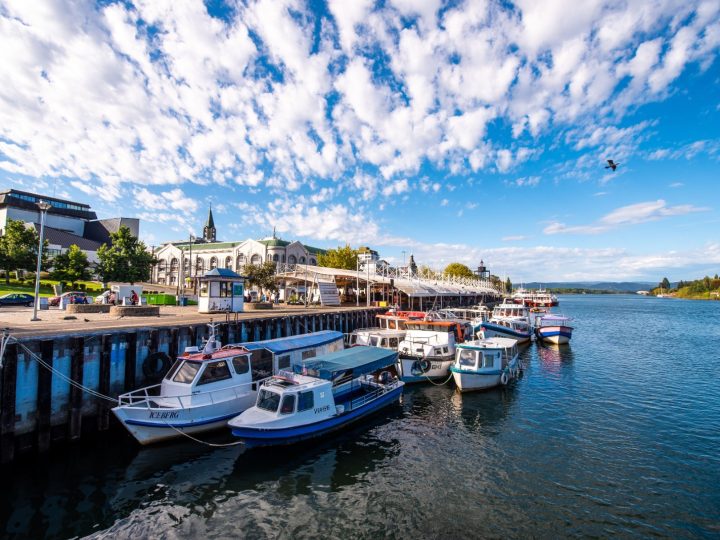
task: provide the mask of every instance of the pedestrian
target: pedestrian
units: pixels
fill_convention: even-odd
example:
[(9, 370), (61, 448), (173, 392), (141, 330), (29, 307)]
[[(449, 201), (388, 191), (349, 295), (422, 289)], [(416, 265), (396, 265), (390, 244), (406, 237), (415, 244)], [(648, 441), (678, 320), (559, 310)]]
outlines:
[(138, 295), (137, 294), (134, 290), (131, 290), (131, 305), (138, 305), (139, 299)]

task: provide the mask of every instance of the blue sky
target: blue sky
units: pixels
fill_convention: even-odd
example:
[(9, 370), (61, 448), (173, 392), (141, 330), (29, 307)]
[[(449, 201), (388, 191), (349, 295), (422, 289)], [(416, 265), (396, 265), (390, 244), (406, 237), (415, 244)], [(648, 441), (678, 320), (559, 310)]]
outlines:
[[(150, 245), (200, 232), (211, 203), (221, 240), (267, 237), (276, 226), (279, 236), (322, 247), (370, 245), (391, 263), (413, 254), (418, 262), (439, 269), (456, 260), (475, 267), (482, 258), (493, 272), (518, 281), (687, 279), (720, 272), (720, 215), (718, 209), (720, 150), (720, 3), (714, 0), (452, 2), (399, 0), (259, 1), (30, 2), (6, 0), (0, 6), (0, 167), (2, 185), (90, 202), (102, 217), (120, 215), (140, 217), (142, 238)], [(608, 157), (621, 163), (616, 173), (603, 168)]]

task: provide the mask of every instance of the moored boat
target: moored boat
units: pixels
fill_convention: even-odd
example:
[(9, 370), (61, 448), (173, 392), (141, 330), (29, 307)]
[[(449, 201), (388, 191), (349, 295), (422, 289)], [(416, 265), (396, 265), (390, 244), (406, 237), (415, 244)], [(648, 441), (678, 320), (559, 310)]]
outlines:
[(221, 348), (215, 336), (215, 324), (211, 324), (210, 335), (202, 350), (190, 346), (168, 371), (161, 383), (120, 395), (113, 413), (140, 444), (144, 445), (224, 427), (229, 419), (237, 415), (255, 403), (259, 383), (280, 369), (299, 363), (305, 358), (343, 348), (343, 335), (339, 332), (327, 331), (248, 344), (227, 345)]
[(523, 306), (512, 303), (503, 303), (493, 309), (491, 318), (481, 324), (480, 334), (482, 338), (486, 339), (494, 337), (502, 337), (514, 339), (521, 343), (530, 341), (532, 334), (532, 329), (530, 321), (529, 309), (527, 306)]
[(541, 288), (536, 290), (529, 290), (522, 288), (518, 288), (515, 292), (512, 297), (514, 303), (525, 305), (531, 307), (550, 307), (557, 306), (559, 302), (557, 297), (546, 290)]
[(545, 314), (547, 315), (535, 317), (535, 332), (538, 338), (544, 341), (557, 344), (565, 344), (569, 342), (572, 336), (573, 328), (569, 323), (571, 320), (570, 318), (555, 314)]
[(520, 370), (517, 341), (509, 338), (491, 338), (471, 341), (457, 345), (455, 363), (450, 367), (456, 386), (461, 392), (483, 390), (506, 384), (519, 376)]
[(448, 379), (449, 369), (454, 360), (456, 344), (472, 338), (473, 332), (472, 325), (465, 321), (435, 320), (407, 321), (407, 334), (397, 348), (400, 355), (398, 363), (401, 380), (406, 383), (423, 382)]
[(404, 383), (400, 381), (395, 370), (397, 353), (379, 348), (358, 346), (307, 361), (295, 366), (293, 372), (284, 371), (264, 382), (259, 391), (256, 404), (229, 422), (232, 434), (251, 446), (285, 445), (325, 435), (342, 428), (396, 401), (401, 395)]
[(426, 312), (419, 312), (397, 311), (391, 310), (385, 313), (377, 315), (378, 327), (357, 329), (348, 335), (347, 346), (363, 345), (381, 347), (393, 350), (397, 350), (399, 342), (402, 340), (406, 333), (406, 328), (405, 323), (409, 320), (421, 320), (425, 318)]

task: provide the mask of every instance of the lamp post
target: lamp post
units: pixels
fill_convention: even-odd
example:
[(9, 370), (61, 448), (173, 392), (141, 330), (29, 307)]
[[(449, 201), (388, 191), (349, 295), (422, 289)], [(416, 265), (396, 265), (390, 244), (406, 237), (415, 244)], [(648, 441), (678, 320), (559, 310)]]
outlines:
[(356, 254), (356, 303), (356, 307), (359, 307), (359, 291), (360, 293), (359, 286), (359, 259)]
[(37, 204), (40, 211), (40, 229), (36, 271), (35, 280), (35, 297), (32, 321), (37, 321), (42, 320), (37, 317), (37, 313), (39, 302), (39, 293), (40, 275), (42, 255), (42, 250), (44, 242), (44, 228), (45, 216), (47, 212), (51, 207), (51, 205), (41, 200)]

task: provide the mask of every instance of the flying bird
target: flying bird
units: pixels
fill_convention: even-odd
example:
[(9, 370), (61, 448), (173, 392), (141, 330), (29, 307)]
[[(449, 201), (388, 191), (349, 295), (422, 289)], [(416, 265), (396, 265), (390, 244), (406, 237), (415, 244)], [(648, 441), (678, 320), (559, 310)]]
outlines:
[(608, 165), (604, 167), (607, 169), (612, 169), (614, 172), (619, 164), (620, 163), (615, 163), (612, 159), (608, 159), (607, 161)]

